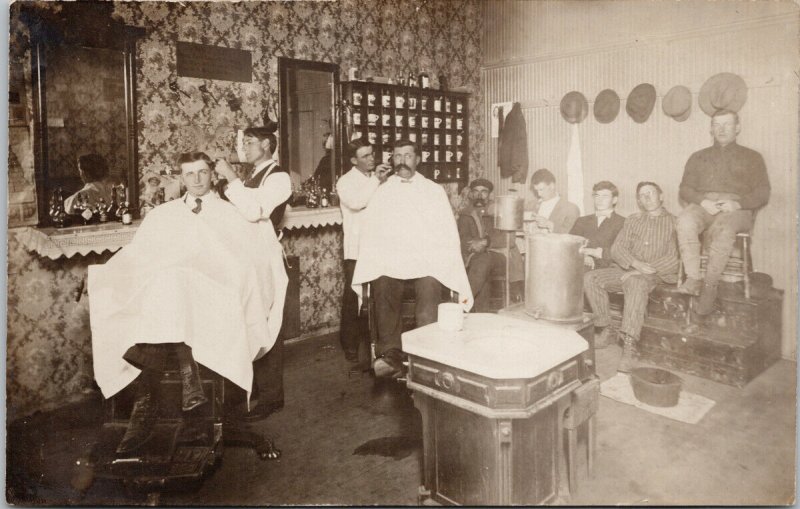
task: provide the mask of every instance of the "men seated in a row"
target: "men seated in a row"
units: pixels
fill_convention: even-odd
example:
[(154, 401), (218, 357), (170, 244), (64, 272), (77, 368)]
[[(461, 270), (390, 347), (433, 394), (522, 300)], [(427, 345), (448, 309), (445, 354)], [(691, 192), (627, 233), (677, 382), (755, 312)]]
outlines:
[(637, 186), (637, 201), (642, 211), (627, 217), (611, 248), (612, 266), (587, 272), (584, 276), (584, 290), (593, 312), (596, 327), (603, 329), (595, 341), (595, 347), (602, 348), (617, 341), (617, 332), (611, 324), (609, 304), (609, 293), (623, 292), (624, 298), (623, 315), (619, 333), (623, 343), (623, 355), (617, 370), (627, 372), (632, 368), (635, 342), (639, 340), (650, 292), (661, 282), (677, 282), (678, 257), (675, 228), (675, 217), (663, 208), (663, 190), (654, 182), (640, 182)]
[(403, 292), (406, 280), (413, 280), (416, 293), (416, 325), (420, 327), (436, 321), (443, 286), (458, 293), (459, 302), (466, 312), (472, 307), (473, 299), (461, 254), (460, 243), (456, 223), (447, 195), (441, 186), (415, 172), (421, 160), (418, 146), (409, 140), (399, 140), (394, 147), (392, 157), (394, 173), (373, 194), (364, 212), (358, 252), (352, 283), (353, 290), (360, 294), (362, 283), (371, 282), (375, 301), (377, 325), (377, 359), (372, 363), (376, 376), (397, 377), (404, 371), (401, 343), (402, 321), (401, 312)]
[(494, 204), (490, 199), (493, 189), (492, 183), (485, 179), (479, 178), (470, 183), (469, 205), (462, 210), (457, 221), (458, 230), (461, 241), (461, 250), (474, 300), (473, 312), (486, 312), (491, 310), (490, 301), (491, 294), (490, 281), (493, 274), (498, 273), (505, 275), (506, 269), (506, 252), (509, 256), (508, 265), (509, 287), (524, 280), (524, 263), (512, 235), (494, 229)]
[(180, 198), (155, 207), (143, 220), (131, 242), (103, 265), (89, 266), (90, 317), (95, 378), (105, 398), (112, 396), (136, 380), (137, 389), (128, 428), (116, 451), (120, 454), (135, 453), (152, 435), (156, 418), (158, 382), (170, 349), (177, 353), (183, 389), (182, 410), (187, 411), (208, 402), (200, 385), (197, 362), (202, 364), (238, 386), (249, 395), (253, 380), (253, 362), (272, 348), (280, 330), (287, 279), (282, 259), (282, 251), (273, 228), (248, 221), (233, 203), (222, 200), (212, 189), (212, 162), (205, 153), (196, 152), (181, 155), (177, 162), (187, 192)]

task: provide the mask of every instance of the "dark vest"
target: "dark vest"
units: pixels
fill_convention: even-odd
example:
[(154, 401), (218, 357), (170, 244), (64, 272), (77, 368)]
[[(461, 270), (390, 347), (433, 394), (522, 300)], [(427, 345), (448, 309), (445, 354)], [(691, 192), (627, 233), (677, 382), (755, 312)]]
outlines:
[[(244, 182), (244, 186), (250, 188), (259, 188), (267, 173), (271, 168), (270, 175), (279, 172), (289, 173), (275, 163), (272, 165), (264, 168), (248, 179)], [(286, 201), (276, 207), (270, 215), (270, 219), (274, 227), (278, 232), (280, 223), (282, 220), (288, 200), (288, 198)]]

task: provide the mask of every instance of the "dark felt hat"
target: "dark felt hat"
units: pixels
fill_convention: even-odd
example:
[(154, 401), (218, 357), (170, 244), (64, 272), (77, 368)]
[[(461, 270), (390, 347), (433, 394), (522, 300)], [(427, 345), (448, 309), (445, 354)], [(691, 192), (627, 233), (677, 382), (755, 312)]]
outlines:
[(717, 110), (729, 110), (737, 113), (745, 103), (747, 98), (747, 85), (741, 77), (732, 73), (720, 73), (713, 76), (706, 81), (701, 88), (699, 93), (698, 102), (701, 109), (711, 117)]
[(560, 105), (560, 110), (563, 117), (568, 123), (579, 123), (585, 119), (588, 113), (588, 102), (582, 93), (575, 91), (571, 91), (562, 98)]
[(628, 96), (626, 103), (626, 110), (629, 116), (637, 123), (643, 123), (648, 119), (654, 107), (656, 98), (656, 91), (653, 85), (648, 83), (643, 83), (635, 87)]
[(488, 180), (483, 178), (479, 178), (477, 179), (476, 179), (470, 183), (469, 187), (473, 189), (476, 187), (481, 186), (487, 188), (491, 193), (493, 190), (493, 183)]
[(620, 108), (620, 100), (618, 94), (614, 91), (610, 89), (605, 89), (599, 93), (595, 100), (593, 109), (596, 120), (601, 123), (606, 124), (612, 122), (618, 115)]
[(666, 95), (662, 98), (662, 109), (666, 115), (679, 122), (683, 122), (690, 116), (692, 103), (692, 96), (690, 91), (686, 86), (678, 85), (670, 89)]

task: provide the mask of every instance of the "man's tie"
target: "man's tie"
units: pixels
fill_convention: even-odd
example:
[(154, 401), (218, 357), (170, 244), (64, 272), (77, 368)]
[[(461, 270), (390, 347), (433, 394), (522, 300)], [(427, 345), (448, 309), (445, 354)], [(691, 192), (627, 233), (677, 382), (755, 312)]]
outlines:
[(196, 215), (197, 214), (201, 211), (202, 207), (202, 201), (200, 198), (196, 198), (195, 200), (196, 204), (196, 207), (192, 209), (192, 213), (193, 211)]

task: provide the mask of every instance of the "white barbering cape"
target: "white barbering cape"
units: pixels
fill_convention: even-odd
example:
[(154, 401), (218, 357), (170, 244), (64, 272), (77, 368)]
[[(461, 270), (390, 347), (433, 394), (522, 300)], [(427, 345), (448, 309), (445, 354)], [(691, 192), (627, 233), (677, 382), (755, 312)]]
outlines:
[(358, 260), (355, 268), (352, 287), (361, 299), (361, 284), (386, 276), (399, 279), (409, 279), (431, 276), (448, 288), (457, 292), (464, 311), (469, 311), (474, 302), (461, 253), (460, 240), (454, 216), (444, 188), (416, 172), (409, 183), (404, 183), (400, 177), (393, 175), (376, 190), (363, 214)]
[(247, 222), (232, 204), (214, 197), (203, 201), (201, 213), (195, 215), (182, 198), (160, 205), (147, 214), (131, 242), (105, 264), (89, 266), (88, 278), (94, 371), (96, 380), (104, 396), (109, 398), (125, 387), (141, 372), (122, 358), (125, 352), (136, 343), (184, 343), (190, 347), (195, 360), (244, 389), (250, 395), (253, 377), (252, 362), (273, 347), (280, 329), (288, 280), (283, 263), (281, 247), (269, 222)]

